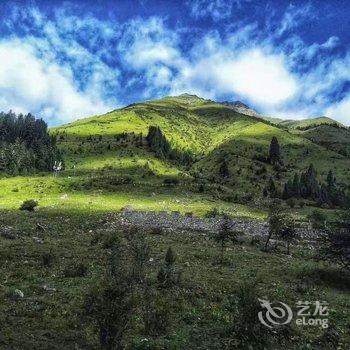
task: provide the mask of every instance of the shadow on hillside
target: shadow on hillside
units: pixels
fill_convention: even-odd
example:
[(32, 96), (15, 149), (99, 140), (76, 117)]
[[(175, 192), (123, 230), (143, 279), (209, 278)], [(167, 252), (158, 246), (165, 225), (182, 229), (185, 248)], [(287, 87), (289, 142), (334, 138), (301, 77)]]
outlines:
[(317, 268), (306, 271), (301, 272), (298, 277), (299, 277), (310, 282), (312, 282), (316, 285), (331, 287), (339, 290), (346, 291), (350, 291), (350, 274), (342, 269), (333, 267), (326, 267), (322, 268)]
[(191, 111), (192, 113), (197, 115), (201, 117), (212, 118), (216, 119), (220, 122), (220, 119), (234, 120), (234, 119), (251, 121), (253, 122), (257, 122), (257, 118), (238, 113), (233, 110), (229, 108), (225, 108), (223, 105), (223, 108), (219, 108), (216, 106), (209, 106), (207, 107), (199, 107), (192, 110)]
[[(154, 174), (149, 168), (141, 166), (131, 166), (129, 167), (120, 167), (106, 168), (103, 170), (87, 171), (89, 170), (81, 170), (74, 175), (70, 177), (68, 187), (72, 190), (79, 191), (102, 190), (106, 190), (112, 192), (119, 191), (124, 187), (143, 186), (150, 189), (154, 187), (159, 188), (159, 187), (172, 188), (181, 182), (181, 177), (177, 175)], [(182, 178), (182, 182), (186, 180)]]

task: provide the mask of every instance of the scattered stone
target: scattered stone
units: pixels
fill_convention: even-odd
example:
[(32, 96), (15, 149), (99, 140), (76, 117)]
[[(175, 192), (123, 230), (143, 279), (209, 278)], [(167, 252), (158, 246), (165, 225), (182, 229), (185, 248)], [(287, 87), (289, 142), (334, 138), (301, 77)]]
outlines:
[(41, 244), (45, 243), (44, 242), (44, 240), (38, 237), (32, 237), (34, 242)]
[(42, 288), (46, 291), (51, 292), (55, 292), (56, 290), (56, 288), (50, 287), (49, 286), (45, 284), (45, 285), (42, 286)]
[(46, 231), (46, 226), (42, 225), (44, 224), (37, 223), (36, 226), (37, 230), (42, 231)]
[(15, 299), (20, 299), (24, 298), (24, 294), (21, 290), (17, 289), (15, 289), (12, 294), (12, 297)]

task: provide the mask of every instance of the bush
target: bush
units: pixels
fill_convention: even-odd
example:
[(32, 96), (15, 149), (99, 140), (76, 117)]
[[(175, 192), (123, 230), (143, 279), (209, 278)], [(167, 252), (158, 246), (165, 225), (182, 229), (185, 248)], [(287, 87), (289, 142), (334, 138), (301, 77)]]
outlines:
[(65, 268), (64, 272), (64, 276), (69, 278), (82, 277), (86, 276), (88, 269), (86, 265), (82, 263), (77, 264), (79, 265), (72, 265)]
[[(145, 273), (144, 268), (148, 258), (148, 254), (142, 254), (142, 256), (138, 256), (137, 261), (133, 259), (141, 250), (145, 252), (147, 250), (143, 245), (139, 246), (137, 242), (129, 241), (128, 245), (120, 238), (114, 241), (111, 248), (111, 253), (108, 257), (108, 264), (106, 267), (104, 276), (90, 293), (85, 298), (83, 316), (86, 322), (90, 324), (98, 333), (101, 349), (124, 349), (128, 328), (135, 315), (135, 310), (141, 306), (137, 304), (139, 299), (135, 297), (140, 286), (139, 281), (144, 281), (146, 276), (140, 276)], [(133, 234), (131, 240), (138, 237)], [(134, 275), (141, 277), (136, 280)], [(140, 271), (135, 274), (135, 269)]]
[(210, 210), (205, 214), (206, 219), (207, 218), (213, 218), (217, 217), (221, 215), (220, 211), (216, 208), (214, 208)]
[(176, 178), (165, 178), (163, 181), (164, 184), (168, 186), (175, 186), (179, 184), (179, 180)]
[(46, 252), (42, 254), (41, 258), (43, 266), (50, 267), (52, 266), (54, 262), (56, 257), (55, 256), (52, 252), (51, 250), (48, 252)]
[(262, 243), (262, 237), (258, 235), (253, 235), (255, 236), (252, 236), (250, 241), (250, 245), (257, 247), (261, 245)]
[(350, 271), (350, 219), (347, 215), (349, 214), (344, 214), (344, 217), (341, 217), (336, 224), (331, 225), (330, 227), (326, 229), (324, 234), (320, 238), (321, 242), (320, 247), (318, 252), (318, 256), (321, 260), (330, 261), (335, 263)]
[(155, 235), (161, 235), (163, 234), (163, 230), (162, 227), (153, 227), (152, 229), (151, 227), (150, 234)]
[(19, 209), (22, 210), (30, 211), (34, 211), (37, 206), (38, 206), (38, 202), (32, 199), (31, 200), (27, 200), (22, 203)]
[(313, 227), (316, 229), (321, 229), (325, 228), (327, 217), (321, 210), (315, 210), (307, 217), (309, 218), (311, 222)]
[(151, 336), (156, 337), (162, 334), (166, 333), (171, 323), (171, 311), (170, 304), (167, 299), (167, 298), (161, 295), (158, 295), (154, 292), (151, 293), (148, 289), (146, 295), (145, 293), (144, 313), (143, 317), (144, 321), (144, 328), (145, 334)]
[(287, 205), (291, 208), (294, 208), (296, 204), (296, 202), (294, 198), (290, 198), (286, 200)]
[(164, 288), (169, 288), (179, 284), (181, 279), (181, 273), (175, 269), (175, 262), (176, 258), (174, 253), (172, 249), (169, 247), (166, 254), (165, 259), (164, 266), (161, 267), (159, 271), (157, 276), (158, 282), (159, 287)]

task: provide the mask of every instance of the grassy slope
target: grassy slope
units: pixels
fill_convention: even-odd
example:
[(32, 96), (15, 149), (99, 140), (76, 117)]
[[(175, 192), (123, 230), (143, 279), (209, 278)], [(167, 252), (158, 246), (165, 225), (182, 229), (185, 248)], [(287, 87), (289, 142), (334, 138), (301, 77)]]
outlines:
[(298, 134), (316, 143), (325, 147), (325, 148), (333, 150), (337, 152), (343, 152), (343, 154), (348, 154), (350, 157), (350, 130), (346, 130), (342, 128), (336, 128), (329, 125), (318, 125), (320, 126), (310, 128), (306, 130), (302, 131), (297, 131)]
[[(242, 205), (237, 212), (237, 206), (231, 201), (242, 202), (242, 198), (249, 192), (259, 199), (269, 176), (276, 176), (271, 167), (267, 165), (267, 174), (261, 175), (254, 174), (265, 164), (252, 160), (255, 154), (267, 154), (270, 141), (273, 136), (277, 136), (282, 148), (282, 154), (288, 169), (277, 182), (282, 183), (296, 171), (304, 170), (312, 161), (323, 177), (331, 168), (335, 171), (337, 178), (345, 182), (350, 182), (350, 160), (334, 152), (327, 150), (304, 137), (261, 121), (261, 119), (240, 114), (222, 105), (192, 96), (178, 96), (140, 103), (96, 117), (86, 118), (51, 130), (59, 136), (59, 147), (63, 151), (66, 162), (66, 169), (57, 180), (48, 175), (39, 178), (31, 177), (0, 180), (3, 192), (0, 196), (0, 206), (4, 208), (16, 208), (20, 201), (31, 197), (38, 198), (41, 205), (74, 209), (84, 208), (107, 211), (117, 209), (125, 205), (145, 209), (193, 211), (200, 215), (207, 209), (215, 206), (224, 207), (235, 215), (263, 216), (258, 210)], [(137, 140), (141, 133), (144, 138), (150, 125), (158, 125), (175, 148), (189, 150), (196, 154), (199, 160), (190, 170), (156, 158), (147, 148), (145, 140), (141, 146)], [(230, 203), (217, 201), (216, 189), (211, 186), (211, 178), (217, 175), (222, 154), (228, 155), (231, 174), (231, 180), (226, 183), (222, 189), (227, 196), (231, 196)], [(196, 188), (195, 181), (191, 183), (191, 176), (196, 173), (209, 179), (208, 191), (204, 194), (199, 194)], [(180, 177), (181, 185), (174, 189), (164, 187), (163, 180), (167, 176)], [(123, 133), (129, 134), (128, 141), (116, 140)], [(122, 180), (126, 177), (132, 180), (127, 187)], [(16, 192), (16, 187), (26, 187)], [(174, 200), (181, 196), (179, 204)]]
[(302, 128), (309, 128), (318, 126), (323, 125), (331, 125), (336, 124), (342, 127), (345, 126), (340, 123), (330, 118), (323, 116), (324, 117), (313, 118), (302, 120), (285, 120), (278, 123), (291, 129)]
[[(350, 321), (349, 298), (349, 276), (338, 270), (316, 261), (312, 257), (313, 252), (305, 248), (293, 248), (293, 257), (283, 254), (283, 246), (279, 252), (265, 253), (249, 243), (249, 238), (244, 246), (228, 246), (225, 262), (222, 266), (217, 264), (219, 248), (207, 235), (172, 232), (171, 234), (153, 235), (147, 234), (147, 240), (152, 248), (151, 256), (153, 260), (148, 269), (148, 277), (152, 286), (156, 288), (155, 276), (161, 265), (167, 248), (171, 246), (177, 254), (176, 267), (183, 271), (182, 282), (179, 289), (170, 290), (168, 300), (166, 291), (161, 292), (171, 311), (171, 324), (166, 335), (151, 337), (144, 335), (139, 313), (136, 309), (135, 320), (128, 328), (127, 339), (128, 349), (217, 349), (226, 348), (224, 344), (235, 338), (231, 330), (236, 321), (233, 317), (229, 302), (237, 300), (237, 290), (240, 284), (249, 281), (258, 281), (258, 296), (265, 299), (285, 302), (295, 309), (297, 300), (328, 301), (330, 310), (329, 323), (338, 330), (345, 350), (349, 344), (349, 335), (347, 329)], [(0, 347), (4, 349), (98, 349), (98, 336), (81, 321), (84, 296), (100, 282), (109, 252), (103, 247), (108, 235), (117, 232), (109, 217), (95, 213), (82, 215), (74, 213), (64, 214), (47, 210), (40, 210), (32, 213), (14, 211), (0, 212), (0, 219), (5, 228), (9, 226), (18, 239), (10, 240), (1, 237), (0, 271), (3, 278), (0, 287), (0, 318), (1, 330)], [(290, 349), (317, 349), (311, 344), (325, 332), (320, 327), (310, 326), (297, 327), (294, 323), (292, 327), (293, 340), (283, 348)], [(87, 267), (87, 276), (66, 277), (64, 271), (82, 263)], [(41, 257), (50, 251), (54, 257), (52, 266), (45, 266)], [(9, 296), (14, 289), (20, 289), (25, 294), (23, 299), (15, 300)], [(144, 337), (154, 346), (147, 347), (141, 345)], [(36, 243), (33, 239), (34, 235), (44, 240), (42, 244)], [(45, 232), (38, 229), (38, 223), (47, 228)], [(324, 349), (331, 349), (330, 345), (326, 343)], [(44, 290), (45, 285), (55, 290)]]
[[(276, 118), (271, 118), (265, 117), (263, 118), (279, 126), (287, 129), (294, 134), (301, 136), (329, 150), (331, 150), (344, 155), (350, 155), (350, 130), (345, 128), (344, 125), (328, 117), (322, 117), (303, 120), (284, 120)], [(337, 124), (339, 128), (333, 126)]]

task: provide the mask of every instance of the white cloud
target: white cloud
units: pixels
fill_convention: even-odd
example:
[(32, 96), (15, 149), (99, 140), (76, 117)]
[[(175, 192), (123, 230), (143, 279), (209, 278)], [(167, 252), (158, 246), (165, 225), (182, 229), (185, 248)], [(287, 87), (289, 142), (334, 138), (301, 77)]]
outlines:
[(342, 100), (329, 106), (325, 111), (325, 115), (326, 115), (339, 121), (345, 124), (346, 125), (350, 125), (350, 96), (347, 96)]
[(264, 107), (278, 105), (293, 97), (297, 90), (297, 85), (294, 77), (287, 69), (283, 57), (270, 54), (266, 54), (260, 49), (246, 51), (241, 53), (237, 59), (221, 62), (213, 63), (213, 71), (217, 81), (222, 90), (226, 92), (234, 92)]
[[(283, 56), (279, 55), (266, 53), (261, 49), (257, 48), (248, 50), (244, 50), (237, 54), (225, 48), (213, 44), (209, 46), (209, 52), (205, 53), (201, 51), (201, 58), (192, 61), (183, 66), (181, 71), (177, 77), (172, 81), (173, 93), (188, 91), (193, 91), (209, 98), (217, 98), (221, 95), (234, 95), (254, 103), (264, 109), (273, 107), (275, 108), (294, 96), (297, 92), (297, 82), (293, 75), (288, 69)], [(194, 55), (198, 58), (198, 52)]]
[(249, 2), (252, 0), (189, 0), (186, 4), (190, 7), (191, 15), (195, 18), (206, 18), (210, 17), (215, 21), (219, 21), (225, 19), (229, 19), (231, 16), (234, 7), (241, 8), (244, 4)]
[(310, 20), (315, 19), (315, 12), (312, 7), (310, 3), (300, 6), (296, 6), (292, 4), (288, 6), (282, 18), (279, 22), (279, 25), (277, 29), (275, 34), (280, 36), (298, 27), (302, 23), (306, 20)]
[(123, 61), (130, 67), (137, 69), (147, 69), (154, 65), (163, 64), (171, 66), (175, 66), (181, 64), (182, 59), (178, 47), (178, 37), (176, 32), (168, 30), (165, 26), (163, 20), (155, 17), (146, 20), (136, 19), (127, 24), (126, 29), (117, 48), (122, 56)]
[(0, 41), (0, 60), (2, 63), (0, 66), (0, 110), (8, 110), (12, 109), (16, 112), (28, 113), (29, 112), (34, 113), (50, 122), (64, 122), (72, 120), (76, 118), (93, 114), (102, 113), (112, 108), (104, 103), (96, 90), (84, 92), (79, 91), (74, 82), (73, 74), (69, 66), (61, 66), (42, 57), (37, 57), (35, 48), (20, 40)]

